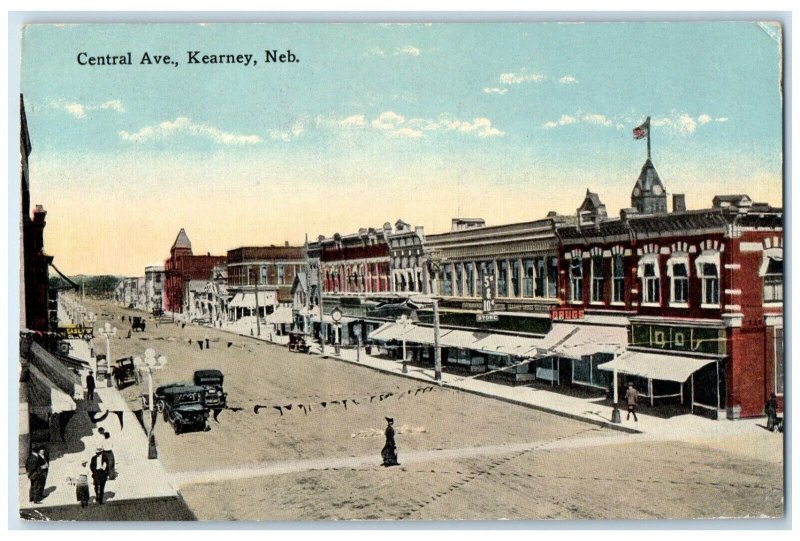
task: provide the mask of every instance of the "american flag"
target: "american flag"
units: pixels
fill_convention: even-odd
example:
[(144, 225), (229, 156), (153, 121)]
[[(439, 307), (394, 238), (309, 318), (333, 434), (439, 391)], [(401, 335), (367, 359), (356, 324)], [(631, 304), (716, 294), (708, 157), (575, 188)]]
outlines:
[(648, 136), (649, 128), (649, 116), (648, 119), (641, 125), (633, 129), (633, 138), (637, 140), (644, 138)]

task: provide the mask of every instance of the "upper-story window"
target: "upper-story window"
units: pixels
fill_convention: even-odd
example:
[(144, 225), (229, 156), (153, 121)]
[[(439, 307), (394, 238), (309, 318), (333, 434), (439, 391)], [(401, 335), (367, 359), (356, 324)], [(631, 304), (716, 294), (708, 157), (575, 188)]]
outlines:
[(625, 285), (624, 258), (622, 254), (614, 254), (612, 257), (612, 302), (617, 303), (624, 303), (625, 293), (624, 289)]
[(505, 260), (501, 260), (497, 262), (497, 295), (500, 297), (508, 297), (508, 265)]
[(557, 298), (558, 270), (558, 260), (557, 256), (550, 256), (548, 259), (549, 263), (547, 269), (547, 298)]
[(591, 281), (591, 302), (598, 303), (602, 303), (603, 301), (604, 280), (603, 267), (603, 259), (602, 255), (594, 255), (591, 259)]
[(450, 264), (444, 264), (442, 268), (442, 279), (441, 294), (445, 296), (453, 296), (453, 285), (452, 276), (453, 266)]
[(277, 264), (276, 269), (277, 267), (277, 284), (280, 285), (284, 285), (285, 283), (285, 268), (283, 264)]
[(763, 280), (763, 303), (779, 303), (783, 301), (783, 253), (782, 248), (770, 248), (765, 251), (759, 273)]
[(471, 297), (475, 296), (475, 264), (471, 262), (465, 263), (465, 275), (464, 296)]
[(644, 256), (640, 259), (639, 266), (639, 276), (642, 282), (642, 302), (645, 304), (660, 304), (660, 271), (657, 256), (652, 255), (650, 256)]
[(530, 298), (534, 296), (534, 284), (536, 276), (536, 272), (534, 266), (534, 259), (523, 259), (522, 263), (523, 265), (523, 296)]
[(511, 297), (521, 297), (520, 280), (520, 275), (519, 277), (520, 270), (518, 262), (516, 260), (511, 262), (511, 266), (510, 270), (511, 274)]
[(583, 273), (583, 262), (580, 257), (576, 257), (571, 260), (570, 267), (570, 301), (575, 302), (582, 302)]
[(461, 296), (463, 280), (463, 263), (456, 263), (454, 266), (455, 276), (453, 282), (453, 296)]
[(155, 274), (155, 283), (161, 283), (162, 279), (162, 278), (161, 274)]
[(534, 259), (535, 267), (535, 296), (543, 299), (546, 295), (547, 278), (546, 267), (546, 262), (544, 257), (537, 257)]
[(719, 252), (705, 251), (696, 259), (696, 264), (698, 275), (701, 279), (702, 292), (701, 293), (701, 307), (718, 307), (720, 304), (720, 274), (719, 270), (720, 264), (720, 256)]
[(689, 265), (688, 254), (682, 253), (675, 253), (668, 262), (668, 274), (670, 278), (670, 305), (682, 307), (688, 306), (689, 290)]

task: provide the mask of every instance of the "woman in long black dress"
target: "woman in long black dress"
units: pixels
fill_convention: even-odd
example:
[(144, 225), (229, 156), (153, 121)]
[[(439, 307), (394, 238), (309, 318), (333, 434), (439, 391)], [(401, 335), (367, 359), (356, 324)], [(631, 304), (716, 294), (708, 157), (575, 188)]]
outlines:
[(393, 419), (387, 417), (387, 427), (385, 431), (386, 442), (381, 452), (384, 466), (389, 466), (398, 465), (396, 447), (394, 435), (395, 435), (393, 424)]

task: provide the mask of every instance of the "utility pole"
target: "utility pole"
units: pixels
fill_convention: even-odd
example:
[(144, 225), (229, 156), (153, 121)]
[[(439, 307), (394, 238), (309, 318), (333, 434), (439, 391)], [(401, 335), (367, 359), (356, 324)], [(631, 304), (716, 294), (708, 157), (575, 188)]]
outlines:
[(318, 288), (318, 300), (320, 323), (320, 351), (321, 355), (325, 355), (325, 329), (323, 302), (323, 286), (321, 268), (322, 263), (321, 259), (322, 251), (320, 248), (320, 255), (317, 266)]
[(260, 320), (260, 310), (258, 296), (258, 282), (260, 278), (260, 266), (257, 272), (254, 284), (255, 292), (256, 317), (257, 333), (257, 337), (261, 338), (260, 337), (261, 333)]
[(441, 375), (442, 368), (441, 367), (440, 333), (439, 322), (439, 316), (438, 299), (433, 298), (433, 312), (434, 334), (434, 354), (435, 380), (441, 385), (442, 376)]
[(307, 291), (305, 291), (305, 301), (304, 306), (306, 315), (303, 319), (304, 326), (303, 331), (305, 335), (309, 335), (310, 304), (311, 286), (311, 276), (310, 263), (308, 249), (309, 248), (308, 241), (308, 236), (306, 232), (304, 245), (305, 259), (305, 267), (306, 285)]

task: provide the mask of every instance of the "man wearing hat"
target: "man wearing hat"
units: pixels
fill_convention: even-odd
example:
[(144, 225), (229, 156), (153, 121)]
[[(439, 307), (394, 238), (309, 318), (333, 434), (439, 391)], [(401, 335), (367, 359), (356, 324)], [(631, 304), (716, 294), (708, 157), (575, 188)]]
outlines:
[(98, 446), (95, 453), (90, 462), (90, 469), (92, 475), (95, 493), (97, 503), (102, 505), (105, 485), (108, 478), (109, 470), (109, 465), (106, 455), (102, 446)]
[(628, 382), (628, 388), (625, 397), (628, 407), (628, 412), (626, 420), (630, 419), (631, 414), (633, 413), (634, 421), (638, 422), (636, 411), (638, 396), (638, 392), (633, 385), (633, 382)]
[(383, 466), (390, 466), (399, 465), (397, 458), (396, 446), (394, 437), (395, 433), (393, 427), (393, 418), (386, 417), (387, 425), (385, 432), (386, 441), (381, 453), (383, 461)]

